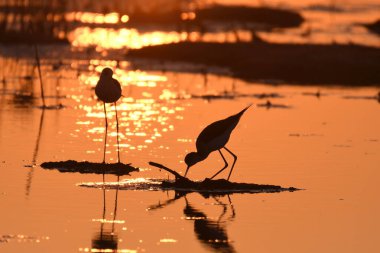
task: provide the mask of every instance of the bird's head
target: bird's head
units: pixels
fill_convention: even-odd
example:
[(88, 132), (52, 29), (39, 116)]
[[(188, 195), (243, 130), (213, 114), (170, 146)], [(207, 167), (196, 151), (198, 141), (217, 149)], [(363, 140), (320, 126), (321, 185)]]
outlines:
[(113, 72), (113, 70), (111, 68), (107, 67), (103, 69), (101, 73), (101, 76), (99, 77), (104, 78), (112, 78)]
[(187, 168), (184, 176), (185, 178), (190, 167), (201, 161), (205, 159), (205, 158), (200, 155), (196, 152), (192, 152), (186, 155), (184, 160), (187, 166)]

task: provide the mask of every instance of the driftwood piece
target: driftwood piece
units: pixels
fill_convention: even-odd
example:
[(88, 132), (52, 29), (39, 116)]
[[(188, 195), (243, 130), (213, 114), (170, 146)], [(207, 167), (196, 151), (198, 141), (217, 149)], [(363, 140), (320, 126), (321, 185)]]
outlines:
[(293, 191), (300, 190), (293, 187), (284, 188), (280, 186), (274, 185), (267, 185), (257, 184), (243, 183), (231, 182), (224, 179), (212, 180), (207, 178), (202, 181), (193, 181), (180, 175), (180, 174), (173, 170), (161, 164), (153, 162), (149, 162), (150, 165), (157, 167), (166, 171), (170, 173), (175, 176), (175, 181), (163, 181), (161, 185), (161, 189), (174, 189), (178, 191), (185, 191), (190, 192), (194, 191), (201, 192), (208, 192), (224, 194), (229, 193), (247, 193), (270, 192)]
[(45, 169), (56, 169), (61, 172), (69, 172), (73, 173), (75, 172), (79, 173), (108, 174), (112, 174), (121, 176), (122, 175), (128, 175), (134, 171), (139, 171), (139, 169), (134, 167), (129, 164), (117, 163), (110, 164), (106, 163), (94, 163), (85, 161), (81, 162), (76, 161), (72, 160), (67, 161), (49, 162), (43, 162), (40, 166)]

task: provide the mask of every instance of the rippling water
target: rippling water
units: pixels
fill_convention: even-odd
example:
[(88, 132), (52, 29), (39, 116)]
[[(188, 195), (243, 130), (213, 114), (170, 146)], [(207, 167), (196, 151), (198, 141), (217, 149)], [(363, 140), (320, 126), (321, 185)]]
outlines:
[[(7, 80), (1, 84), (0, 101), (0, 199), (1, 205), (0, 252), (91, 252), (98, 252), (101, 247), (120, 252), (250, 252), (254, 251), (279, 252), (378, 252), (376, 240), (379, 230), (377, 191), (380, 136), (379, 103), (375, 98), (378, 90), (374, 88), (357, 89), (312, 87), (270, 86), (257, 83), (246, 83), (223, 75), (150, 71), (143, 71), (129, 62), (97, 59), (65, 60), (46, 59), (41, 62), (48, 105), (64, 104), (64, 109), (43, 111), (36, 106), (41, 105), (39, 86), (33, 59), (1, 57), (2, 71)], [(124, 95), (117, 104), (120, 124), (121, 161), (141, 168), (141, 172), (121, 177), (106, 175), (105, 182), (112, 185), (131, 179), (148, 178), (164, 179), (171, 176), (148, 165), (149, 161), (159, 162), (182, 173), (185, 168), (183, 161), (184, 155), (195, 148), (195, 138), (207, 124), (235, 113), (251, 102), (256, 105), (243, 116), (228, 145), (239, 157), (231, 180), (238, 182), (265, 183), (298, 187), (306, 190), (290, 193), (262, 194), (237, 194), (212, 198), (206, 198), (196, 193), (176, 197), (175, 192), (118, 190), (114, 187), (103, 192), (102, 187), (88, 188), (80, 185), (103, 184), (102, 175), (62, 173), (43, 169), (38, 165), (46, 161), (75, 160), (102, 161), (104, 133), (103, 105), (96, 99), (93, 88), (103, 66), (115, 67), (115, 78), (120, 80)], [(207, 160), (190, 170), (190, 178), (200, 180), (215, 173), (224, 163), (217, 154), (212, 154)], [(108, 106), (109, 128), (106, 161), (116, 162), (116, 125), (112, 106)], [(271, 101), (272, 107), (267, 107), (267, 100)]]

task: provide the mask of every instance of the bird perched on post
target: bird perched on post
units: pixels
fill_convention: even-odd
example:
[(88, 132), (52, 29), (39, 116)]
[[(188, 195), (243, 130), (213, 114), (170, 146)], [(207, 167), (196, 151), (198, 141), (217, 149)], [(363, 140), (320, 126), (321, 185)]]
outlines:
[(95, 93), (100, 100), (103, 101), (104, 112), (105, 114), (106, 129), (105, 140), (104, 151), (103, 164), (105, 161), (106, 145), (107, 135), (107, 131), (108, 125), (106, 107), (106, 103), (114, 103), (114, 106), (116, 115), (117, 127), (117, 133), (118, 155), (118, 162), (120, 162), (119, 145), (119, 136), (118, 138), (119, 127), (117, 111), (116, 103), (121, 96), (122, 89), (120, 84), (117, 80), (112, 77), (113, 73), (112, 69), (107, 67), (102, 70), (98, 83), (95, 88)]
[(232, 132), (237, 125), (241, 117), (251, 104), (238, 113), (222, 120), (213, 123), (209, 125), (201, 132), (196, 141), (196, 146), (197, 152), (192, 152), (186, 155), (185, 160), (187, 167), (184, 177), (187, 175), (189, 168), (197, 163), (206, 159), (211, 152), (218, 150), (225, 164), (223, 168), (210, 178), (211, 179), (216, 176), (229, 166), (226, 160), (221, 151), (222, 147), (224, 149), (234, 157), (234, 161), (232, 165), (231, 169), (227, 178), (228, 181), (230, 177), (237, 159), (237, 156), (225, 146), (229, 139)]

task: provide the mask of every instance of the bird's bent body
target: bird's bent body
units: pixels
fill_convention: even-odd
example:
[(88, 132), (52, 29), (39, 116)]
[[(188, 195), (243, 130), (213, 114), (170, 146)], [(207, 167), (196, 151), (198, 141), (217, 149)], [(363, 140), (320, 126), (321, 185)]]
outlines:
[(222, 157), (225, 162), (225, 167), (213, 176), (214, 177), (226, 168), (228, 165), (225, 159), (220, 150), (220, 149), (225, 148), (230, 154), (234, 156), (234, 162), (231, 169), (228, 180), (230, 176), (237, 158), (235, 154), (234, 154), (228, 149), (225, 146), (229, 140), (230, 136), (232, 132), (238, 124), (241, 117), (244, 113), (250, 106), (249, 106), (244, 109), (238, 113), (222, 120), (217, 121), (209, 125), (201, 132), (196, 141), (197, 152), (193, 152), (188, 154), (185, 158), (185, 162), (188, 167), (185, 174), (185, 177), (190, 167), (199, 162), (206, 159), (211, 152), (218, 150)]

